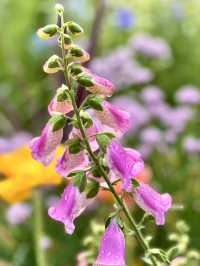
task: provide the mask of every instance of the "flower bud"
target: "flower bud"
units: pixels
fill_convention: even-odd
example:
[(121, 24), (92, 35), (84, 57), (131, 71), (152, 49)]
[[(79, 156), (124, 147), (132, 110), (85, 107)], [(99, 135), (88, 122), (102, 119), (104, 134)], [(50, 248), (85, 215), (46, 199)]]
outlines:
[(70, 56), (71, 56), (73, 61), (75, 62), (84, 63), (82, 62), (87, 62), (90, 58), (89, 54), (83, 49), (77, 45), (74, 45), (70, 47), (69, 52)]
[(53, 36), (57, 33), (58, 27), (56, 24), (49, 24), (51, 25), (46, 25), (46, 26), (39, 29), (38, 28), (37, 35), (42, 39), (47, 39)]
[(58, 103), (59, 102), (61, 102), (68, 99), (68, 87), (65, 85), (63, 83), (61, 87), (57, 89), (56, 95)]
[(68, 31), (69, 32), (74, 35), (77, 36), (78, 36), (84, 32), (83, 28), (78, 24), (72, 21), (67, 22), (66, 24)]
[(74, 185), (78, 187), (80, 192), (83, 192), (87, 184), (87, 180), (86, 175), (84, 171), (78, 171), (80, 172), (75, 172), (77, 173), (73, 174), (73, 180), (72, 178)]
[(79, 137), (75, 137), (73, 138), (68, 140), (67, 143), (69, 151), (71, 154), (76, 154), (80, 152), (83, 148), (81, 143), (81, 139)]
[(103, 108), (101, 104), (102, 100), (102, 97), (101, 97), (97, 95), (90, 95), (87, 100), (87, 102), (88, 106), (98, 111), (103, 111)]
[(94, 84), (91, 77), (89, 75), (82, 73), (81, 73), (77, 76), (77, 80), (82, 86), (87, 87), (92, 87)]
[(100, 187), (99, 183), (94, 180), (90, 180), (90, 182), (88, 182), (88, 183), (85, 190), (86, 192), (87, 198), (92, 198), (96, 196), (99, 191)]
[(50, 118), (49, 122), (52, 126), (53, 130), (53, 132), (58, 130), (64, 128), (66, 122), (66, 118), (65, 115), (64, 115), (60, 113), (56, 114), (55, 114)]
[(59, 12), (59, 14), (64, 12), (64, 8), (63, 5), (62, 5), (58, 3), (55, 5), (55, 9), (58, 14)]
[(59, 63), (60, 58), (56, 55), (52, 55), (45, 63), (43, 67), (44, 72), (49, 73), (47, 74), (52, 74), (58, 72), (61, 68), (61, 67)]
[(73, 77), (75, 77), (81, 73), (83, 72), (82, 66), (80, 64), (76, 63), (71, 63), (68, 65), (68, 69), (70, 73)]
[(64, 47), (65, 49), (69, 49), (69, 48), (72, 44), (72, 40), (68, 34), (64, 34)]
[(82, 121), (85, 127), (87, 128), (91, 127), (93, 123), (91, 118), (89, 114), (86, 112), (82, 110), (80, 111), (80, 115), (82, 119)]

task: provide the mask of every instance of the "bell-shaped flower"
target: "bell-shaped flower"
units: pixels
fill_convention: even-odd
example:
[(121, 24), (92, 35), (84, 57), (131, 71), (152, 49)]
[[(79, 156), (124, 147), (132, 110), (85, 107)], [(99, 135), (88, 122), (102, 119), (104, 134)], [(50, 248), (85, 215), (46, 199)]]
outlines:
[(171, 208), (172, 204), (172, 200), (171, 196), (167, 193), (161, 194), (156, 191), (151, 187), (147, 184), (140, 182), (139, 186), (134, 190), (134, 197), (137, 204), (146, 212), (154, 217), (157, 225), (163, 225), (165, 222), (165, 214), (168, 209)]
[(116, 137), (120, 138), (129, 130), (130, 126), (130, 117), (128, 113), (119, 109), (112, 104), (107, 101), (103, 101), (102, 103), (103, 111), (99, 111), (95, 110), (93, 111), (94, 117), (100, 121), (104, 128), (104, 131), (107, 131), (113, 133)]
[(69, 234), (73, 233), (75, 228), (74, 221), (85, 209), (92, 201), (92, 199), (87, 199), (86, 195), (83, 191), (81, 194), (78, 187), (76, 187), (73, 183), (69, 183), (62, 194), (60, 199), (49, 208), (48, 213), (51, 218), (64, 224), (66, 232)]
[(94, 94), (98, 94), (105, 97), (110, 96), (112, 95), (114, 88), (114, 86), (112, 82), (104, 78), (93, 73), (88, 69), (84, 68), (82, 68), (87, 74), (90, 77), (93, 84), (94, 85), (88, 86), (86, 86), (86, 89), (90, 92)]
[(64, 85), (62, 85), (59, 89), (58, 87), (56, 94), (49, 104), (48, 107), (48, 111), (50, 115), (52, 115), (56, 112), (62, 113), (64, 114), (68, 113), (73, 110), (73, 107), (71, 102), (68, 98), (67, 92), (68, 88)]
[(109, 225), (107, 227), (104, 233), (100, 242), (99, 252), (97, 258), (94, 263), (93, 266), (124, 266), (126, 265), (125, 260), (125, 241), (124, 236), (115, 219), (113, 219)]
[(49, 123), (47, 123), (47, 124), (42, 131), (41, 135), (38, 137), (33, 138), (30, 143), (30, 147), (32, 152), (32, 157), (36, 160), (40, 161), (42, 163), (46, 166), (52, 161), (55, 151), (57, 147), (61, 142), (63, 135), (63, 128), (59, 129), (55, 131), (53, 129), (53, 125)]
[(124, 148), (124, 147), (114, 140), (113, 139), (109, 145), (108, 144), (107, 151), (107, 160), (110, 167), (113, 172), (117, 175), (119, 175), (122, 180), (122, 188), (130, 193), (132, 189), (132, 183), (131, 181), (133, 177), (138, 175), (143, 169), (144, 167), (144, 163), (139, 152), (133, 149), (128, 148)]
[(82, 170), (83, 168), (88, 166), (89, 162), (88, 158), (84, 151), (80, 151), (80, 152), (75, 154), (71, 154), (68, 149), (67, 147), (66, 149), (62, 155), (58, 158), (56, 165), (56, 171), (62, 176), (67, 176), (71, 173), (70, 172), (77, 170)]

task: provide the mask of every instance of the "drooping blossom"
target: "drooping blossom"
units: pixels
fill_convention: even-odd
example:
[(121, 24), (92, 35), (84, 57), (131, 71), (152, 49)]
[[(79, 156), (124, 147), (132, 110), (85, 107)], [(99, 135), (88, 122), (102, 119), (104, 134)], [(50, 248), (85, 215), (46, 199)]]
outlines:
[(144, 87), (144, 88), (141, 93), (141, 99), (145, 102), (143, 103), (150, 104), (156, 104), (162, 102), (162, 101), (164, 97), (163, 93), (159, 87), (151, 85), (152, 86), (148, 86)]
[(168, 209), (171, 208), (172, 203), (172, 199), (170, 195), (168, 193), (160, 194), (147, 184), (140, 182), (139, 186), (134, 190), (134, 198), (137, 204), (146, 212), (154, 216), (157, 225), (163, 225), (165, 222), (165, 214)]
[(200, 89), (197, 88), (197, 87), (190, 85), (185, 85), (187, 86), (183, 86), (177, 91), (175, 96), (177, 101), (180, 103), (185, 104), (196, 104), (200, 103)]
[(95, 118), (100, 121), (103, 126), (104, 131), (108, 131), (111, 132), (116, 135), (116, 137), (120, 138), (121, 137), (127, 132), (130, 127), (130, 116), (127, 112), (123, 111), (116, 107), (112, 104), (107, 101), (103, 101), (102, 103), (103, 111), (98, 111), (94, 110), (93, 113)]
[(68, 234), (72, 234), (73, 233), (75, 228), (74, 221), (85, 209), (90, 203), (91, 203), (92, 199), (88, 199), (86, 198), (86, 194), (84, 192), (80, 193), (79, 188), (74, 185), (72, 184), (74, 183), (69, 183), (71, 184), (68, 184), (61, 196), (61, 197), (54, 205), (49, 208), (48, 213), (51, 218), (55, 220), (63, 223), (65, 227), (65, 229)]
[(199, 153), (200, 151), (200, 138), (196, 138), (192, 136), (186, 136), (183, 140), (183, 145), (182, 143), (183, 148), (187, 153), (191, 154), (195, 153)]
[(26, 203), (17, 203), (10, 205), (6, 211), (6, 219), (11, 225), (15, 225), (20, 224), (25, 222), (31, 214), (32, 211), (31, 206)]
[(122, 180), (122, 185), (123, 189), (129, 192), (132, 190), (131, 183), (132, 178), (136, 176), (142, 171), (144, 167), (144, 163), (139, 152), (133, 149), (128, 148), (124, 148), (124, 147), (114, 140), (108, 145), (107, 152), (107, 159), (108, 163), (110, 166), (112, 171), (116, 173), (116, 175), (119, 175)]
[(32, 157), (36, 160), (40, 161), (42, 163), (46, 166), (51, 162), (54, 156), (55, 151), (57, 147), (61, 142), (63, 135), (63, 129), (61, 129), (54, 131), (52, 126), (49, 122), (44, 128), (42, 131), (41, 135), (38, 137), (33, 138), (31, 142), (30, 141), (30, 146), (32, 153)]
[(99, 252), (97, 257), (93, 265), (94, 266), (101, 266), (99, 265), (106, 266), (124, 266), (126, 265), (125, 260), (125, 241), (123, 233), (119, 227), (115, 219), (113, 219), (109, 225), (107, 227), (101, 239), (100, 243)]
[(80, 170), (87, 166), (88, 166), (89, 161), (84, 151), (80, 151), (79, 153), (75, 154), (71, 154), (68, 149), (67, 147), (64, 152), (58, 159), (56, 165), (56, 171), (62, 176), (68, 176), (69, 173), (76, 170)]
[(171, 57), (171, 51), (169, 46), (165, 40), (161, 38), (157, 37), (155, 37), (147, 33), (137, 33), (139, 34), (135, 34), (130, 40), (130, 45), (135, 51), (143, 54), (147, 56), (156, 58), (167, 59)]
[(90, 92), (94, 94), (97, 94), (105, 97), (110, 96), (112, 95), (114, 88), (114, 87), (113, 83), (109, 81), (109, 80), (95, 74), (90, 71), (89, 69), (83, 68), (87, 74), (90, 77), (94, 84), (93, 86), (86, 87), (86, 89)]

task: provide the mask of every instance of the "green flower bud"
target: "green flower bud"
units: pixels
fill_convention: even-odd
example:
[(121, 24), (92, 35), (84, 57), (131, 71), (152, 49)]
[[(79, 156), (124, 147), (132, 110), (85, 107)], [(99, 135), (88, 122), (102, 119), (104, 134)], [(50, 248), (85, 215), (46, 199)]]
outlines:
[(81, 172), (78, 172), (73, 175), (73, 179), (72, 180), (74, 184), (74, 185), (78, 187), (80, 192), (83, 192), (85, 189), (87, 184), (87, 180), (86, 175), (84, 171), (79, 171)]
[(68, 87), (63, 84), (60, 88), (58, 88), (56, 93), (57, 101), (60, 102), (64, 101), (68, 99)]
[(106, 133), (107, 132), (103, 133), (100, 133), (96, 135), (96, 138), (97, 142), (103, 151), (106, 151), (106, 149), (110, 142), (113, 137), (114, 136), (109, 134), (111, 133)]
[(87, 184), (85, 191), (86, 191), (87, 198), (92, 198), (96, 196), (98, 192), (100, 187), (99, 183), (93, 180), (89, 180), (91, 181)]
[(48, 39), (48, 38), (53, 36), (57, 33), (58, 29), (58, 26), (55, 24), (51, 24), (49, 25), (48, 25), (39, 29), (38, 28), (37, 35), (42, 39)]
[(56, 131), (62, 128), (64, 128), (66, 122), (66, 118), (63, 114), (59, 113), (54, 115), (50, 118), (49, 123), (52, 125), (53, 131)]
[(99, 111), (103, 111), (103, 107), (101, 106), (102, 98), (100, 96), (96, 95), (90, 95), (87, 100), (87, 102), (88, 106), (94, 109)]
[(76, 63), (71, 63), (68, 65), (68, 69), (71, 75), (75, 77), (76, 76), (83, 72), (82, 67), (80, 64)]
[(91, 77), (84, 73), (80, 73), (76, 78), (77, 78), (77, 80), (82, 86), (87, 87), (92, 87), (94, 84), (91, 78)]
[(80, 112), (80, 116), (82, 120), (84, 126), (87, 128), (91, 127), (93, 123), (91, 118), (90, 115), (86, 112), (82, 110)]
[(58, 14), (59, 12), (59, 14), (64, 12), (64, 8), (63, 5), (62, 5), (58, 3), (55, 5), (55, 9)]
[(72, 45), (72, 41), (71, 37), (67, 34), (64, 34), (64, 48), (67, 49)]
[(83, 28), (78, 24), (72, 21), (70, 21), (66, 23), (67, 28), (70, 33), (76, 36), (78, 36), (84, 32)]
[(80, 152), (83, 148), (81, 141), (81, 139), (77, 137), (74, 138), (69, 140), (68, 139), (67, 143), (69, 150), (70, 153), (75, 154)]
[(83, 49), (77, 45), (72, 45), (69, 50), (69, 54), (74, 62), (77, 62), (82, 63), (88, 61), (90, 58), (89, 54)]
[(43, 67), (44, 72), (49, 73), (47, 74), (52, 74), (58, 72), (61, 68), (59, 63), (60, 59), (59, 56), (55, 55), (52, 55), (45, 63)]

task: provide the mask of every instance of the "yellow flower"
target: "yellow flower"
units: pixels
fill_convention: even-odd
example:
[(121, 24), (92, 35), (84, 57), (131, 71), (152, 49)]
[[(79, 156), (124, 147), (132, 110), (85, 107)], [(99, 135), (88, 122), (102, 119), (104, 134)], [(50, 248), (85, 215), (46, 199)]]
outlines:
[[(0, 197), (6, 201), (11, 203), (23, 200), (30, 196), (33, 188), (37, 186), (44, 185), (59, 184), (61, 181), (61, 177), (56, 173), (55, 168), (55, 163), (56, 159), (47, 167), (45, 167), (40, 163), (32, 159), (30, 150), (27, 145), (18, 148), (15, 150), (4, 154), (0, 154), (0, 174), (2, 177), (0, 180)], [(57, 150), (55, 158), (63, 151), (63, 147), (61, 145)]]

